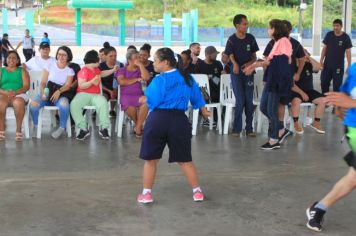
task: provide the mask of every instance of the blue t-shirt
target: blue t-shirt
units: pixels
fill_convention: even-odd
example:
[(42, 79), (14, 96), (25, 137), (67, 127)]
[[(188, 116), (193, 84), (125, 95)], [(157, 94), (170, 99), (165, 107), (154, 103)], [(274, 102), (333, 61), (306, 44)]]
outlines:
[(198, 84), (192, 79), (192, 85), (191, 87), (187, 85), (183, 77), (178, 70), (174, 69), (174, 70), (159, 74), (152, 81), (145, 91), (145, 95), (147, 98), (147, 104), (150, 111), (157, 109), (174, 109), (186, 111), (188, 108), (188, 106), (189, 100), (195, 110), (204, 106), (205, 102), (201, 94)]
[(352, 43), (350, 37), (345, 33), (339, 36), (335, 35), (334, 31), (329, 31), (326, 35), (323, 41), (323, 43), (327, 46), (325, 58), (324, 63), (325, 66), (332, 69), (342, 69), (344, 68), (344, 64), (345, 52), (347, 49), (352, 48)]
[[(353, 63), (350, 68), (348, 72), (348, 76), (343, 85), (341, 86), (340, 91), (345, 93), (352, 97), (354, 99), (356, 99), (356, 63)], [(351, 108), (350, 110), (349, 108), (344, 119), (344, 124), (347, 126), (351, 127), (356, 128), (356, 108)]]
[(259, 49), (256, 40), (254, 36), (248, 33), (247, 33), (244, 39), (240, 39), (234, 34), (229, 37), (227, 41), (224, 53), (229, 56), (233, 53), (234, 57), (240, 68), (241, 71), (241, 66), (248, 62), (252, 60), (252, 58), (253, 54), (257, 52)]
[(51, 43), (49, 38), (43, 37), (41, 41), (42, 42), (48, 43), (50, 46)]

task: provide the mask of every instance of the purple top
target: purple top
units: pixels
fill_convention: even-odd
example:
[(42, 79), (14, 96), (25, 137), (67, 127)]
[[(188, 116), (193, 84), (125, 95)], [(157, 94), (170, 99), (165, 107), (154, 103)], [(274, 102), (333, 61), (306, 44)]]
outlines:
[[(120, 85), (120, 94), (123, 95), (134, 95), (139, 96), (143, 95), (142, 87), (140, 82), (136, 82), (136, 83), (129, 85), (124, 85), (126, 86)], [(115, 78), (117, 78), (122, 75), (126, 79), (136, 79), (141, 77), (141, 73), (139, 68), (135, 71), (131, 71), (127, 70), (127, 67), (123, 67), (118, 70), (115, 75)]]

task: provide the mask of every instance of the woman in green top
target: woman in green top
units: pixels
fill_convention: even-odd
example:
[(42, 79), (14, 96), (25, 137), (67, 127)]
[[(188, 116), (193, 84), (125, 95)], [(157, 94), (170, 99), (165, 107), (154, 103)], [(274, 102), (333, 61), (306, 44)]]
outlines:
[(22, 132), (22, 124), (25, 112), (25, 106), (28, 101), (28, 95), (25, 93), (29, 90), (30, 86), (29, 74), (26, 70), (25, 65), (21, 67), (21, 61), (19, 56), (16, 51), (9, 51), (5, 62), (4, 63), (4, 67), (1, 68), (0, 81), (0, 140), (5, 140), (5, 125), (6, 109), (9, 105), (13, 107), (16, 119), (16, 140), (21, 141), (23, 137)]

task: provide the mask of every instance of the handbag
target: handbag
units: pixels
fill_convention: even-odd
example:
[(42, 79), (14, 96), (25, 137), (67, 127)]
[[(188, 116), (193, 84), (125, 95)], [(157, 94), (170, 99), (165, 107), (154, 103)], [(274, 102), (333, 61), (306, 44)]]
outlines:
[[(47, 87), (49, 92), (48, 93), (48, 101), (56, 91), (60, 89), (63, 85), (60, 85), (55, 83), (51, 81), (48, 81), (46, 87)], [(69, 90), (67, 91), (66, 91), (62, 93), (61, 93), (60, 97), (65, 97), (70, 101), (74, 96), (70, 90)]]

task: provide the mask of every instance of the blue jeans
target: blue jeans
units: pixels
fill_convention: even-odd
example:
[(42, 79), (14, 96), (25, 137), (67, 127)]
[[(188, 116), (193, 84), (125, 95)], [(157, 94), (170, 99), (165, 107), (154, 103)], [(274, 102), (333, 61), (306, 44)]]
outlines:
[[(267, 107), (268, 97), (268, 93), (269, 93), (266, 88), (264, 88), (261, 96), (260, 105), (260, 110), (269, 120), (268, 115)], [(284, 129), (284, 123), (283, 119), (281, 122), (278, 118), (278, 130)], [(269, 122), (268, 136), (271, 137), (271, 123)]]
[(234, 132), (239, 133), (242, 131), (242, 113), (244, 109), (245, 111), (246, 121), (246, 125), (245, 129), (247, 133), (253, 132), (252, 124), (253, 118), (253, 97), (254, 83), (254, 79), (253, 75), (249, 76), (244, 75), (241, 71), (239, 75), (231, 73), (231, 78), (232, 86), (236, 101), (235, 112), (234, 124), (233, 129)]
[(260, 107), (261, 112), (269, 119), (269, 126), (268, 135), (270, 138), (277, 139), (279, 138), (279, 131), (281, 127), (281, 123), (279, 120), (278, 109), (280, 98), (280, 96), (276, 93), (267, 91), (267, 90), (268, 89), (264, 88), (261, 98)]
[(42, 100), (40, 96), (39, 96), (34, 100), (39, 104), (35, 107), (32, 103), (30, 106), (30, 111), (33, 122), (36, 127), (38, 125), (38, 121), (39, 111), (42, 107), (47, 106), (55, 106), (59, 108), (59, 113), (60, 127), (62, 128), (66, 128), (67, 119), (68, 119), (70, 112), (70, 108), (68, 99), (65, 97), (60, 97), (56, 102), (46, 101)]

